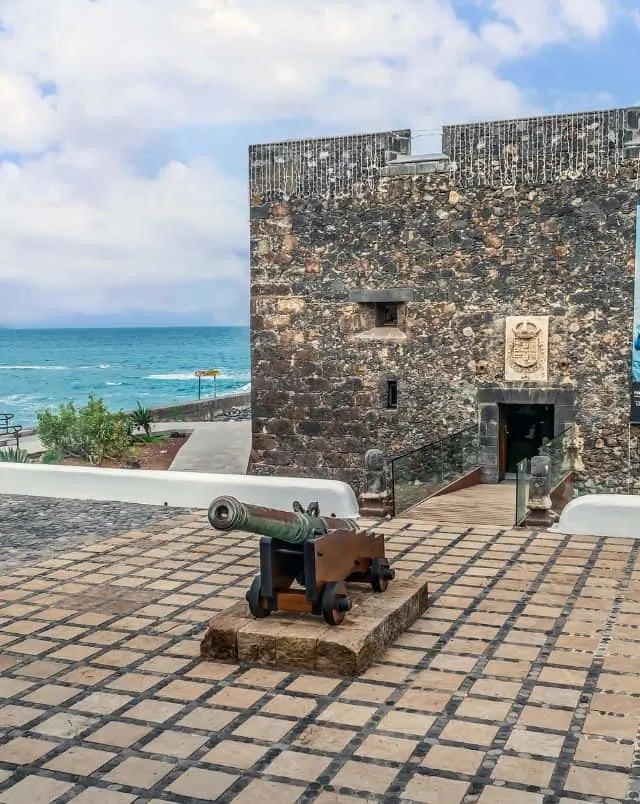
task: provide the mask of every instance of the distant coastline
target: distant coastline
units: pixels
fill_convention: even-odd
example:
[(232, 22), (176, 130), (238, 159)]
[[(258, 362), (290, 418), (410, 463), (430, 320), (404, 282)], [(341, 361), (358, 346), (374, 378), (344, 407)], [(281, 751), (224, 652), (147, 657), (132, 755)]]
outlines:
[(68, 398), (81, 405), (92, 392), (103, 399), (111, 410), (133, 410), (139, 400), (145, 407), (154, 408), (192, 402), (198, 397), (197, 369), (217, 369), (220, 373), (216, 379), (202, 378), (200, 388), (202, 398), (221, 397), (247, 393), (250, 389), (249, 327), (152, 327), (82, 328), (52, 329), (0, 329), (0, 412), (13, 412), (16, 421), (26, 427), (34, 427), (40, 408), (55, 408)]

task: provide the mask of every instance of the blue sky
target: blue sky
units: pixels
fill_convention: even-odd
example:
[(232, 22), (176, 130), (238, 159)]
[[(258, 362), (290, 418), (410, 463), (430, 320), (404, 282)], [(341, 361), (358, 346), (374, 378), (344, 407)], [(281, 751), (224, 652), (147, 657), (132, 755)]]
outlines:
[(247, 324), (248, 316), (247, 146), (254, 142), (405, 127), (433, 133), (415, 138), (414, 152), (439, 150), (439, 127), (447, 123), (640, 104), (635, 71), (640, 42), (640, 0), (393, 0), (268, 0), (97, 0), (0, 0), (0, 307), (0, 326), (183, 324)]

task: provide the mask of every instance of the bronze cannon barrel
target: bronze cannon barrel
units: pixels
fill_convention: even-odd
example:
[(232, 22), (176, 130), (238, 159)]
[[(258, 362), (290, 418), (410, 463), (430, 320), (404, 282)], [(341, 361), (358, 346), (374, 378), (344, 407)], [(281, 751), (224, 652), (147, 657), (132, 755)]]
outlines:
[(208, 519), (214, 530), (223, 531), (237, 529), (269, 537), (293, 544), (300, 544), (318, 534), (320, 529), (355, 531), (357, 526), (353, 520), (324, 517), (313, 517), (308, 514), (294, 511), (290, 512), (242, 503), (232, 496), (222, 496), (214, 499), (208, 510)]

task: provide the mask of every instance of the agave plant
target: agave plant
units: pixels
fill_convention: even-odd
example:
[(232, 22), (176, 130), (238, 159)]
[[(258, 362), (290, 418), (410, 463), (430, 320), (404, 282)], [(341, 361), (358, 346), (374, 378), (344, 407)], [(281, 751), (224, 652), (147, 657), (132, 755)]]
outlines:
[(9, 447), (0, 449), (0, 462), (27, 463), (31, 462), (28, 452), (14, 447)]
[(144, 430), (146, 436), (149, 436), (151, 431), (152, 415), (150, 410), (141, 405), (140, 401), (138, 401), (136, 409), (130, 414), (130, 420), (135, 427)]

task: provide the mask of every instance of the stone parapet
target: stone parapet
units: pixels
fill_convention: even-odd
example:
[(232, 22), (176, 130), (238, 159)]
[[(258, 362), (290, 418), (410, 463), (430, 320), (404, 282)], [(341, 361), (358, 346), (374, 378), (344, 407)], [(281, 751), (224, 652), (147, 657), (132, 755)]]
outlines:
[(273, 201), (304, 197), (317, 197), (350, 194), (356, 190), (373, 190), (377, 186), (383, 167), (401, 154), (409, 154), (411, 150), (411, 131), (403, 130), (369, 134), (284, 141), (277, 143), (252, 145), (249, 150), (250, 193), (252, 205)]
[(615, 176), (623, 160), (637, 157), (640, 137), (640, 108), (635, 107), (477, 123), (450, 125), (443, 127), (443, 150), (451, 161), (452, 180), (464, 186), (492, 186), (517, 184), (538, 185), (563, 180), (573, 180), (588, 176)]
[(243, 408), (249, 406), (251, 402), (251, 393), (245, 393), (186, 402), (181, 402), (151, 409), (153, 420), (157, 422), (168, 421), (210, 421), (223, 416), (237, 408)]

